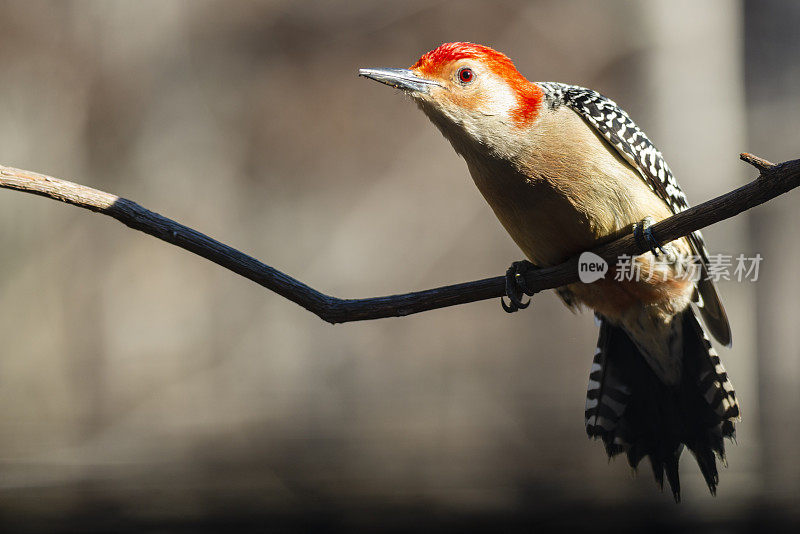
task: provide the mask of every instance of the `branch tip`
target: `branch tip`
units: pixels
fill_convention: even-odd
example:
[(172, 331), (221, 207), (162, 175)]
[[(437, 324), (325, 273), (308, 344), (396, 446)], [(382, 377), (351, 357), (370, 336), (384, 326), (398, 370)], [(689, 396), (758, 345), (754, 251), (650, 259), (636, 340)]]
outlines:
[(740, 159), (754, 166), (761, 172), (771, 170), (777, 165), (764, 159), (749, 153), (740, 153)]

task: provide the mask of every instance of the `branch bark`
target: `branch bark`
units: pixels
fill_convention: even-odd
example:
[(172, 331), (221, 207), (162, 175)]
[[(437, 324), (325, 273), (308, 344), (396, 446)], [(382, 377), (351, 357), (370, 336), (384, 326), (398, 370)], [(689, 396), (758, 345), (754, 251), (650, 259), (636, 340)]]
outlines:
[[(273, 291), (310, 311), (329, 323), (338, 323), (400, 316), (502, 296), (505, 290), (505, 278), (501, 276), (410, 293), (360, 299), (341, 299), (324, 294), (282, 272), (178, 222), (150, 211), (130, 200), (74, 183), (33, 172), (0, 166), (0, 187), (40, 195), (113, 217), (128, 226), (194, 253), (218, 264)], [(731, 217), (783, 194), (800, 185), (800, 159), (774, 164), (745, 152), (740, 158), (758, 169), (759, 177), (742, 187), (663, 220), (651, 227), (660, 242), (666, 243)], [(578, 256), (558, 265), (527, 272), (526, 279), (529, 288), (536, 292), (578, 282)], [(631, 234), (592, 250), (612, 265), (620, 255), (636, 255), (644, 252)]]

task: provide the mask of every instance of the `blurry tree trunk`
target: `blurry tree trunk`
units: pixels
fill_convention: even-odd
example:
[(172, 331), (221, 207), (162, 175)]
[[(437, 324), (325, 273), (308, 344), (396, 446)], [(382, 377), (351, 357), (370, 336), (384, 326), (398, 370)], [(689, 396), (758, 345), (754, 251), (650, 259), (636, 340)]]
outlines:
[[(800, 278), (797, 273), (800, 262), (800, 243), (795, 233), (800, 226), (800, 217), (795, 200), (781, 199), (769, 210), (755, 210), (750, 216), (753, 238), (765, 260), (756, 300), (758, 339), (758, 378), (765, 488), (772, 495), (794, 495), (800, 488), (800, 467), (797, 450), (800, 429), (794, 422), (800, 403), (800, 343), (798, 325), (800, 314)], [(776, 157), (796, 150), (800, 145), (798, 131), (800, 120), (800, 69), (797, 64), (797, 52), (800, 48), (800, 36), (795, 22), (800, 14), (800, 4), (775, 0), (749, 0), (745, 2), (746, 68), (749, 134), (748, 147), (767, 157)]]
[[(742, 6), (740, 2), (721, 0), (694, 2), (690, 0), (657, 0), (643, 9), (646, 34), (652, 41), (644, 63), (648, 101), (642, 105), (653, 106), (654, 124), (645, 128), (669, 161), (673, 171), (687, 192), (690, 202), (697, 203), (717, 191), (730, 189), (747, 180), (749, 171), (724, 155), (745, 150), (765, 149), (764, 145), (752, 146), (746, 144), (747, 120), (745, 109), (742, 42)], [(733, 333), (733, 348), (720, 352), (743, 405), (743, 422), (737, 426), (738, 446), (729, 451), (731, 468), (748, 482), (735, 488), (750, 496), (757, 486), (759, 444), (756, 372), (758, 355), (756, 347), (755, 286), (749, 282), (723, 281), (720, 285), (721, 297), (729, 315)], [(765, 255), (764, 263), (773, 262), (776, 257), (760, 249), (753, 251), (749, 241), (750, 212), (707, 229), (704, 233), (711, 253), (752, 256), (756, 251)], [(755, 152), (767, 159), (777, 154)]]

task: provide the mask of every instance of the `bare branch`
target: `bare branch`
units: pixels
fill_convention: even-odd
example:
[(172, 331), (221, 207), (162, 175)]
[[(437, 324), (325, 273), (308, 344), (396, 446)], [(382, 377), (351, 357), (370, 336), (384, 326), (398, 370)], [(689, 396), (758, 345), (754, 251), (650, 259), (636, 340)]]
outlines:
[[(503, 276), (398, 295), (360, 299), (341, 299), (326, 295), (279, 271), (243, 253), (188, 227), (146, 209), (132, 201), (88, 187), (33, 172), (0, 166), (0, 187), (40, 195), (111, 216), (126, 225), (197, 254), (263, 286), (298, 304), (328, 322), (334, 323), (403, 316), (424, 311), (504, 296), (505, 280)], [(745, 152), (740, 158), (758, 169), (760, 177), (742, 187), (661, 221), (652, 226), (652, 231), (660, 241), (666, 243), (755, 207), (800, 185), (800, 159), (774, 164)], [(578, 281), (578, 258), (574, 257), (559, 265), (531, 271), (525, 275), (529, 288), (536, 291), (558, 287)], [(632, 235), (627, 235), (592, 251), (614, 264), (621, 254), (634, 255), (643, 253)]]

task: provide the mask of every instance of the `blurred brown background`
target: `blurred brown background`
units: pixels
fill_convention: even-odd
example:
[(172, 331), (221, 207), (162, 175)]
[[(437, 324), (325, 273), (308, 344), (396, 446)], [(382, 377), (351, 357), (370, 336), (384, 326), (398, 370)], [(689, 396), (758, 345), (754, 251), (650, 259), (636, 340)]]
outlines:
[[(550, 292), (536, 296), (533, 308), (509, 317), (495, 300), (371, 323), (330, 326), (295, 305), (217, 266), (97, 215), (18, 192), (0, 191), (0, 530), (214, 530), (225, 525), (270, 529), (349, 530), (432, 528), (455, 530), (561, 527), (623, 530), (716, 527), (726, 530), (788, 527), (799, 520), (800, 454), (796, 451), (800, 399), (798, 199), (796, 192), (705, 231), (715, 252), (765, 256), (758, 283), (723, 282), (721, 288), (734, 328), (735, 348), (721, 352), (742, 401), (744, 417), (716, 498), (710, 497), (688, 452), (682, 461), (683, 504), (657, 491), (646, 463), (635, 478), (623, 458), (607, 463), (601, 444), (587, 440), (583, 428), (584, 394), (597, 331), (589, 314), (571, 315)], [(464, 164), (416, 108), (396, 91), (356, 77), (358, 67), (405, 66), (443, 41), (466, 40), (488, 44), (508, 54), (528, 78), (576, 83), (600, 90), (620, 103), (659, 146), (695, 204), (736, 187), (755, 175), (736, 155), (748, 150), (775, 162), (799, 157), (800, 3), (769, 1), (409, 1), (405, 2), (205, 1), (18, 1), (0, 1), (0, 163), (47, 173), (125, 196), (247, 252), (321, 290), (342, 297), (384, 295), (497, 275), (520, 255), (472, 184)]]

